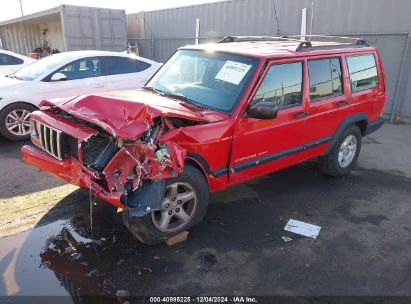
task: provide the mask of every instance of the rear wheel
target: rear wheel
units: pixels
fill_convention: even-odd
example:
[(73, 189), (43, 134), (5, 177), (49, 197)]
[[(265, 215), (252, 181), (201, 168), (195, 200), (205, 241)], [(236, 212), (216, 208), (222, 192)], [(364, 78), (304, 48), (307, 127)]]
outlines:
[(4, 108), (0, 113), (0, 133), (6, 138), (14, 141), (25, 140), (30, 138), (30, 127), (29, 116), (36, 108), (28, 104), (22, 103), (13, 103)]
[(326, 155), (319, 157), (318, 161), (320, 170), (325, 174), (336, 177), (340, 177), (345, 175), (349, 173), (354, 165), (359, 155), (361, 148), (361, 143), (362, 137), (360, 129), (356, 125), (352, 125), (345, 130), (337, 141), (336, 144), (330, 152)]
[(160, 210), (154, 211), (152, 213), (142, 217), (138, 217), (130, 216), (128, 212), (123, 212), (123, 219), (126, 226), (135, 237), (146, 244), (154, 244), (159, 243), (183, 231), (187, 230), (202, 220), (207, 209), (209, 193), (207, 181), (201, 172), (188, 164), (184, 170), (183, 174), (175, 178), (169, 179), (166, 184), (167, 186)]

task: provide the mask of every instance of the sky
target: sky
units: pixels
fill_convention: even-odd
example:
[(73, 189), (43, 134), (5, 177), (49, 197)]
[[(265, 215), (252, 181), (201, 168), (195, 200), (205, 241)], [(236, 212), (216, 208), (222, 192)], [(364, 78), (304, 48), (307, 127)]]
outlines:
[[(59, 6), (61, 4), (88, 6), (110, 8), (121, 9), (125, 9), (127, 13), (133, 13), (141, 11), (155, 10), (159, 9), (197, 4), (209, 2), (214, 2), (217, 0), (86, 0), (88, 1), (80, 0), (22, 0), (23, 10), (25, 15)], [(0, 21), (12, 19), (21, 16), (20, 9), (19, 0), (1, 0)], [(7, 5), (3, 4), (7, 1)]]

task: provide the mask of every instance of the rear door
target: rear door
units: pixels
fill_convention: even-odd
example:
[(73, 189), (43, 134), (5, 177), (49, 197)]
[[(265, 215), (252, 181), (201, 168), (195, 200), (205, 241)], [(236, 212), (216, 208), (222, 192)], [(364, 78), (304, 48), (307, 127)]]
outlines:
[(252, 104), (264, 101), (273, 102), (279, 106), (278, 116), (274, 119), (257, 119), (244, 116), (238, 119), (235, 126), (230, 163), (230, 183), (238, 183), (273, 171), (294, 164), (304, 158), (301, 147), (306, 141), (305, 127), (307, 118), (305, 109), (304, 90), (304, 61), (287, 61), (275, 60), (269, 64), (251, 101)]
[(313, 141), (324, 142), (324, 144), (315, 148), (319, 151), (323, 151), (331, 140), (337, 128), (344, 118), (348, 116), (350, 111), (349, 93), (346, 89), (346, 85), (343, 85), (347, 80), (342, 56), (318, 56), (316, 57), (310, 57), (307, 61), (307, 66), (309, 78), (309, 97), (308, 112), (307, 137), (309, 141)]
[[(102, 57), (89, 57), (74, 61), (58, 69), (49, 75), (43, 80), (44, 85), (45, 99), (75, 96), (86, 94), (106, 92), (107, 88), (101, 80), (102, 72)], [(51, 77), (57, 73), (63, 73), (67, 78), (67, 80), (59, 81), (51, 81)]]

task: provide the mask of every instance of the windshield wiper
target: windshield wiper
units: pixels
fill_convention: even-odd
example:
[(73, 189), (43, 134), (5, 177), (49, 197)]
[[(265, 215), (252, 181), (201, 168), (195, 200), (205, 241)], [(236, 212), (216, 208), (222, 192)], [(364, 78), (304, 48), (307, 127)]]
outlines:
[(164, 92), (163, 91), (163, 96), (165, 96), (175, 98), (177, 99), (193, 105), (199, 108), (204, 109), (205, 109), (205, 107), (199, 103), (183, 95), (178, 93)]
[(142, 88), (145, 89), (146, 89), (154, 92), (162, 96), (164, 96), (174, 98), (185, 102), (193, 105), (197, 107), (197, 108), (206, 109), (206, 107), (205, 107), (199, 103), (183, 95), (178, 93), (173, 93), (164, 91), (151, 87), (146, 86)]
[(14, 74), (8, 74), (10, 75), (6, 75), (4, 76), (8, 77), (12, 79), (23, 80), (22, 78), (18, 77)]
[(147, 86), (143, 86), (145, 87), (142, 87), (142, 89), (148, 90), (156, 93), (162, 95), (164, 94), (164, 92), (155, 88)]

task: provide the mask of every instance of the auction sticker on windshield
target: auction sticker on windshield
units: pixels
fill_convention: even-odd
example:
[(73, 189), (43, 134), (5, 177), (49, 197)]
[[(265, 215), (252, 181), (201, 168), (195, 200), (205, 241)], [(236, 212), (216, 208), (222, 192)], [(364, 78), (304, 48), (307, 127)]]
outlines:
[(220, 70), (215, 77), (215, 79), (220, 80), (227, 82), (229, 82), (233, 84), (238, 85), (247, 73), (251, 67), (251, 65), (249, 65), (237, 62), (231, 61), (226, 61), (226, 62)]

